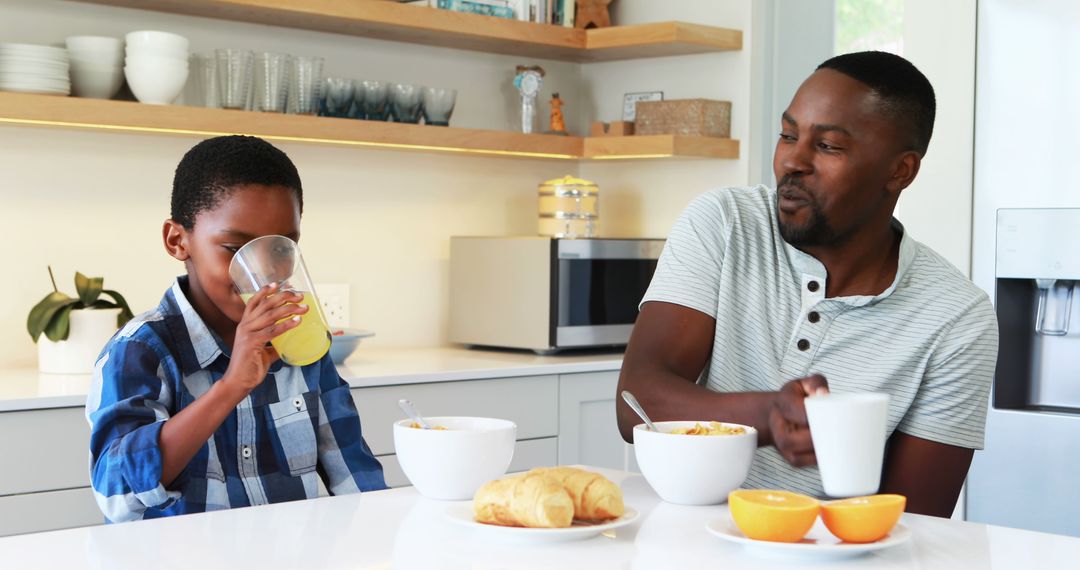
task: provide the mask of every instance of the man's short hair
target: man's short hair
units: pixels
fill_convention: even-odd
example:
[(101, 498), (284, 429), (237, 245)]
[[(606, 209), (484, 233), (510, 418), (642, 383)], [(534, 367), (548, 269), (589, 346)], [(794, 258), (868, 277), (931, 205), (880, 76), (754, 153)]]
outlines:
[(201, 212), (213, 209), (238, 186), (253, 184), (284, 187), (295, 192), (301, 212), (303, 205), (301, 182), (296, 168), (286, 154), (263, 139), (249, 136), (232, 135), (212, 138), (202, 141), (189, 150), (181, 160), (175, 171), (171, 200), (171, 218), (186, 229), (192, 229), (196, 218)]
[(883, 111), (889, 118), (907, 126), (911, 133), (910, 149), (925, 155), (931, 138), (936, 110), (936, 102), (933, 88), (928, 79), (910, 62), (902, 57), (890, 53), (878, 51), (865, 51), (838, 55), (819, 65), (817, 69), (832, 69), (850, 77), (868, 86), (882, 101)]

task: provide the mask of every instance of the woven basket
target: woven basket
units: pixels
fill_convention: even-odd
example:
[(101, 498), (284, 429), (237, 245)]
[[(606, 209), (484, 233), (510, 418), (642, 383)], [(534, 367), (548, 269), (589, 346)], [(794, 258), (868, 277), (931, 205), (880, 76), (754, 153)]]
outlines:
[(634, 130), (636, 135), (654, 135), (663, 134), (694, 135), (726, 138), (730, 138), (731, 102), (705, 99), (682, 99), (684, 100), (640, 101), (636, 103), (636, 116)]

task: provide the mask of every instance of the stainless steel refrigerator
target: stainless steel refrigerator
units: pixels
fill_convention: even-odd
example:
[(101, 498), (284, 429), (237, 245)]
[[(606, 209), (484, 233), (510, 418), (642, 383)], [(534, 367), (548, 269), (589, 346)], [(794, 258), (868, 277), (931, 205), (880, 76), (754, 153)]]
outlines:
[(1001, 331), (998, 365), (988, 414), (985, 450), (976, 453), (968, 481), (967, 518), (972, 521), (1080, 536), (1080, 290), (1080, 182), (1074, 168), (1080, 164), (1080, 3), (1073, 0), (982, 0), (978, 3), (974, 194), (973, 279), (994, 298)]

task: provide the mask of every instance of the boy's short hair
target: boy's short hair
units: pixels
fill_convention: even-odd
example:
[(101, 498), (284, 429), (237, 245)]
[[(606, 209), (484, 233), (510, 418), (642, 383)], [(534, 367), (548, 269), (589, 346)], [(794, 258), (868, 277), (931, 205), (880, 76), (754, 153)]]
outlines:
[(214, 208), (238, 186), (253, 184), (284, 187), (294, 191), (302, 214), (303, 203), (301, 182), (296, 168), (286, 154), (261, 138), (238, 135), (214, 137), (203, 141), (190, 149), (181, 160), (175, 171), (171, 200), (171, 219), (190, 231), (199, 213)]
[(889, 53), (877, 51), (865, 51), (838, 55), (819, 65), (817, 69), (831, 69), (844, 74), (868, 86), (883, 101), (882, 110), (887, 116), (903, 125), (909, 132), (911, 149), (925, 156), (932, 134), (936, 111), (935, 93), (928, 79), (911, 63), (902, 57)]

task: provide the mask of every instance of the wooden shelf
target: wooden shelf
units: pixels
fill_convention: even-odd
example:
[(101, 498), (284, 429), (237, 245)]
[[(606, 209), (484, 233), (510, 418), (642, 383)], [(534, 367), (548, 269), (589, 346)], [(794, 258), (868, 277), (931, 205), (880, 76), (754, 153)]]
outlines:
[(742, 49), (742, 31), (678, 22), (665, 22), (584, 30), (427, 8), (422, 8), (375, 0), (78, 0), (84, 2), (319, 31), (396, 41), (519, 56), (577, 62), (592, 62), (706, 53)]
[(115, 101), (4, 92), (0, 92), (0, 125), (25, 126), (199, 137), (227, 134), (249, 134), (272, 140), (317, 144), (470, 155), (562, 160), (676, 158), (739, 158), (739, 142), (731, 139), (679, 136), (644, 136), (587, 138), (381, 122), (176, 106), (156, 106), (127, 101)]

